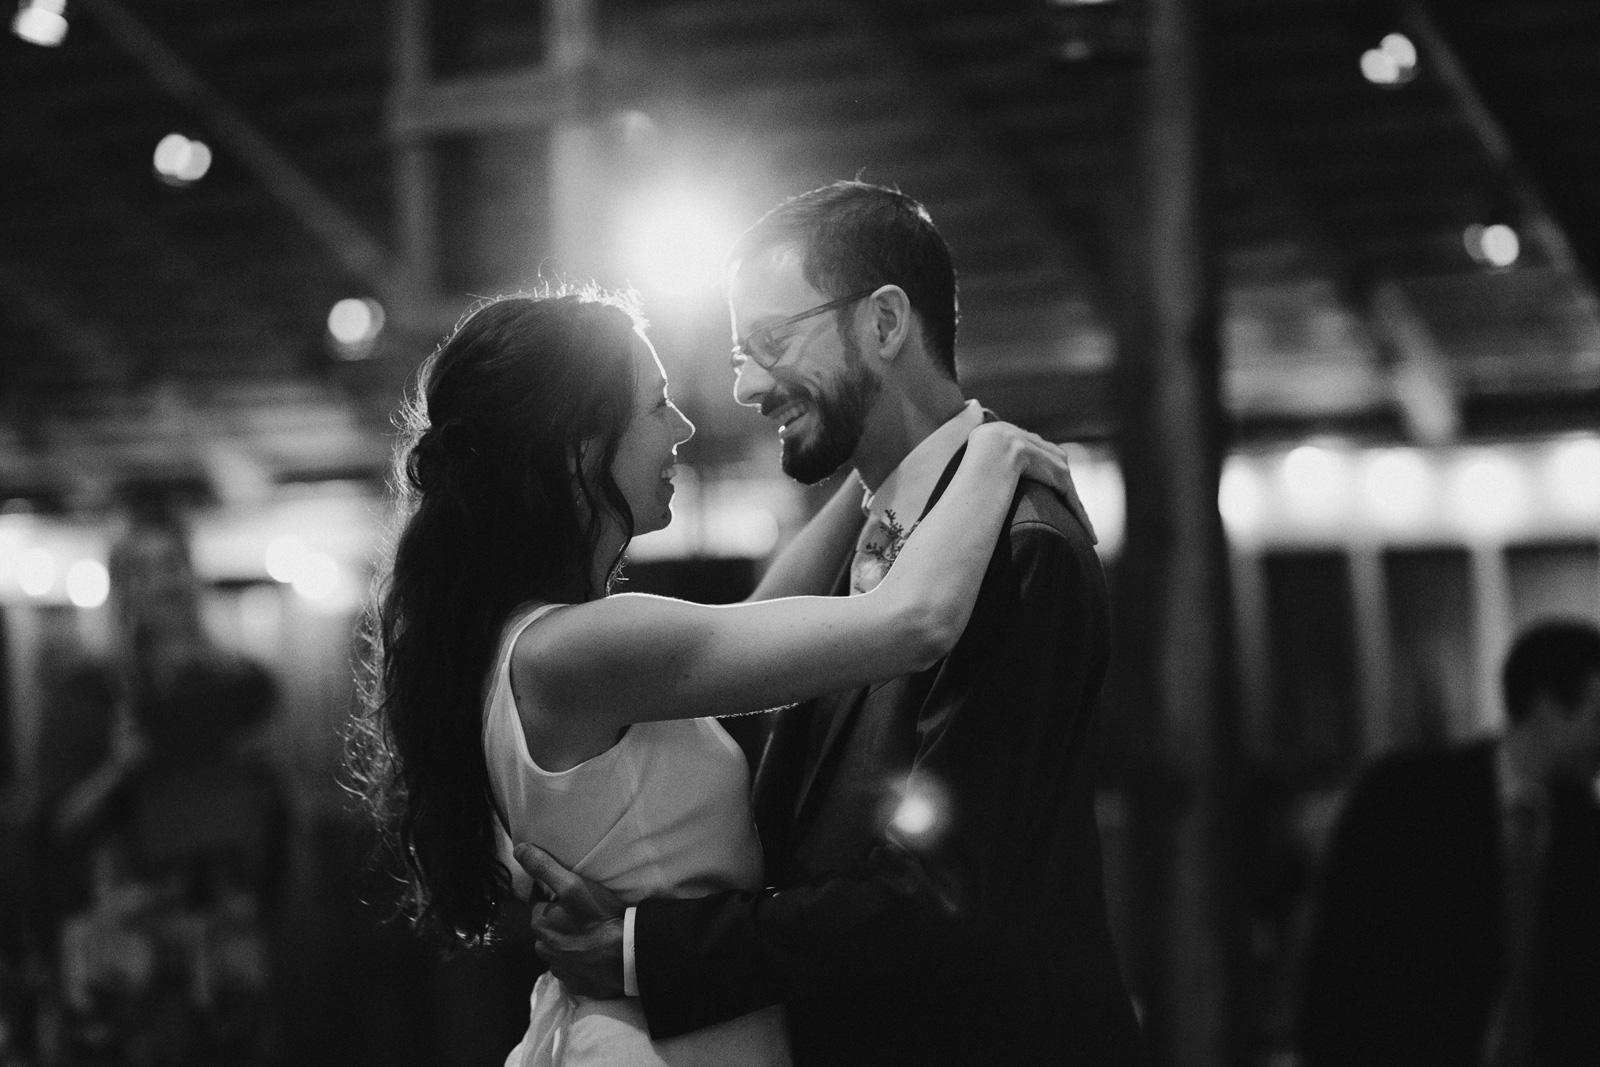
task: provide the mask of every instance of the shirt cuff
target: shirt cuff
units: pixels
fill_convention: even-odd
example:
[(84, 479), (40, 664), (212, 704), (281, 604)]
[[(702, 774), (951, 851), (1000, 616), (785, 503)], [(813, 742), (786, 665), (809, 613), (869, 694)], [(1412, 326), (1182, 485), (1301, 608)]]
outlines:
[(638, 998), (639, 994), (635, 956), (635, 929), (636, 907), (628, 907), (624, 914), (623, 939), (623, 991), (625, 996)]

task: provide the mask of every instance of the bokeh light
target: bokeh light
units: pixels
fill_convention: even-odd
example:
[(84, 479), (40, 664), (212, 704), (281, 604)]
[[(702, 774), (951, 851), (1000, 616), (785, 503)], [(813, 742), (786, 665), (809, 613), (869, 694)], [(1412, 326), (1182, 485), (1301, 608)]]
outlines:
[(1386, 35), (1380, 42), (1379, 49), (1392, 58), (1401, 69), (1416, 68), (1418, 55), (1415, 45), (1406, 35), (1397, 32)]
[(210, 148), (201, 141), (189, 138), (179, 133), (170, 133), (158, 143), (153, 156), (153, 165), (158, 177), (167, 184), (179, 187), (190, 185), (205, 176), (211, 166), (212, 156)]
[(1409, 38), (1399, 33), (1391, 33), (1384, 37), (1377, 48), (1370, 49), (1363, 53), (1360, 60), (1360, 69), (1364, 78), (1372, 84), (1387, 87), (1396, 87), (1407, 83), (1415, 76), (1418, 56), (1416, 48)]
[(329, 313), (326, 326), (335, 344), (335, 351), (344, 358), (351, 359), (363, 358), (370, 353), (386, 322), (386, 311), (378, 301), (368, 298), (344, 298), (335, 303)]
[(294, 591), (309, 601), (327, 601), (333, 598), (338, 589), (341, 576), (337, 562), (327, 553), (311, 550), (302, 555), (290, 583)]
[(46, 548), (37, 547), (24, 552), (17, 562), (15, 573), (19, 587), (29, 596), (40, 597), (48, 594), (55, 584), (56, 568), (54, 557)]
[(46, 47), (60, 46), (68, 33), (68, 22), (64, 16), (65, 0), (24, 0), (12, 21), (12, 31), (18, 38), (33, 44)]
[(906, 781), (898, 790), (898, 798), (890, 818), (891, 828), (912, 842), (926, 843), (944, 830), (950, 819), (950, 803), (946, 789), (926, 773), (919, 773)]
[(923, 835), (933, 828), (936, 816), (932, 803), (926, 796), (912, 794), (905, 797), (897, 808), (893, 821), (895, 827), (903, 833), (913, 836)]
[(84, 558), (73, 563), (66, 573), (65, 585), (68, 598), (77, 607), (87, 609), (97, 608), (106, 602), (110, 588), (108, 569), (96, 559)]
[(1463, 234), (1463, 242), (1469, 254), (1476, 262), (1495, 268), (1504, 268), (1513, 265), (1520, 258), (1520, 238), (1513, 228), (1505, 224), (1479, 225), (1468, 225)]
[(1281, 469), (1282, 479), (1291, 511), (1302, 521), (1324, 522), (1339, 514), (1347, 504), (1350, 487), (1350, 462), (1347, 456), (1330, 448), (1308, 444), (1292, 449), (1285, 458)]
[(269, 576), (277, 582), (290, 583), (294, 581), (308, 552), (305, 542), (295, 534), (285, 534), (274, 538), (267, 546), (264, 555), (264, 565)]
[(1600, 439), (1587, 437), (1561, 442), (1551, 450), (1545, 468), (1546, 487), (1555, 510), (1566, 517), (1585, 519), (1600, 518)]
[(1266, 513), (1266, 490), (1261, 478), (1250, 463), (1237, 457), (1226, 460), (1219, 484), (1218, 505), (1227, 532), (1235, 536), (1252, 537), (1259, 531)]
[(1497, 534), (1521, 525), (1529, 514), (1530, 496), (1526, 480), (1519, 465), (1507, 456), (1491, 451), (1468, 454), (1450, 472), (1448, 500), (1453, 516), (1464, 529), (1479, 534)]
[(1362, 466), (1360, 478), (1362, 498), (1366, 512), (1380, 525), (1393, 528), (1410, 528), (1424, 522), (1432, 512), (1436, 490), (1433, 469), (1425, 457), (1414, 449), (1386, 449), (1369, 454)]

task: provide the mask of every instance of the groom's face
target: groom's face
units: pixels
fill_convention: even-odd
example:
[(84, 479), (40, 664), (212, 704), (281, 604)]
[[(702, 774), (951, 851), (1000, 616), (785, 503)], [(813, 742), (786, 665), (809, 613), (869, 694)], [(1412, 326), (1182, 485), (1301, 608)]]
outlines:
[[(778, 358), (769, 369), (749, 358), (736, 358), (735, 398), (741, 405), (758, 407), (779, 431), (783, 472), (806, 485), (825, 479), (853, 457), (881, 383), (863, 355), (855, 330), (864, 301), (783, 327), (762, 338), (765, 350)], [(803, 277), (801, 251), (796, 245), (760, 253), (741, 263), (731, 279), (729, 298), (735, 344), (765, 327), (830, 301), (831, 297), (814, 289)]]

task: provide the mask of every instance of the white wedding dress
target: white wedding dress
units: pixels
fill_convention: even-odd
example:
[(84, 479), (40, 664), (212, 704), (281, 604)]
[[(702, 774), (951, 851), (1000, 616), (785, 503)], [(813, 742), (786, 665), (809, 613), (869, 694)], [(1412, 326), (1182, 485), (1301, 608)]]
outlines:
[[(522, 630), (561, 605), (544, 605), (515, 615), (507, 626), (486, 692), (482, 737), (492, 790), (506, 822), (499, 835), (501, 853), (519, 896), (528, 897), (533, 883), (511, 856), (512, 840), (536, 844), (570, 869), (602, 884), (630, 905), (648, 897), (690, 897), (731, 888), (758, 889), (762, 881), (762, 858), (749, 804), (749, 772), (741, 749), (712, 718), (635, 723), (612, 748), (564, 772), (547, 772), (530, 757), (509, 679), (511, 651)], [(528, 1031), (506, 1061), (509, 1067), (786, 1067), (790, 1062), (781, 1008), (776, 1006), (669, 1040), (651, 1041), (638, 999), (596, 1000), (570, 994), (559, 980), (546, 972), (533, 988)]]

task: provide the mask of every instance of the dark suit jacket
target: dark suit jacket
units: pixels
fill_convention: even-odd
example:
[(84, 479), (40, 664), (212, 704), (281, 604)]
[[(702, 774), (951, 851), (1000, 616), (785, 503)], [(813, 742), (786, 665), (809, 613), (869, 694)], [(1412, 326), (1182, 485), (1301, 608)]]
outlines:
[[(957, 647), (932, 669), (781, 712), (764, 749), (754, 792), (771, 889), (688, 900), (647, 900), (636, 912), (635, 949), (642, 1003), (653, 1035), (666, 1038), (773, 1003), (785, 1003), (798, 1065), (1030, 1063), (1132, 1064), (1141, 1058), (1137, 1026), (1109, 936), (1093, 802), (1098, 725), (1096, 703), (1108, 657), (1107, 599), (1102, 571), (1087, 533), (1051, 490), (1025, 482), (988, 567), (973, 616)], [(885, 832), (901, 784), (910, 773), (940, 796), (941, 828), (914, 851), (888, 843)], [(838, 591), (848, 590), (848, 561)]]
[[(1442, 749), (1408, 752), (1379, 761), (1362, 777), (1346, 805), (1327, 860), (1319, 908), (1307, 951), (1297, 1032), (1306, 1067), (1476, 1067), (1505, 976), (1505, 896), (1500, 821), (1493, 741)], [(1535, 951), (1534, 1062), (1545, 1065), (1600, 1065), (1600, 813), (1591, 794), (1576, 789), (1557, 791), (1553, 803)]]

